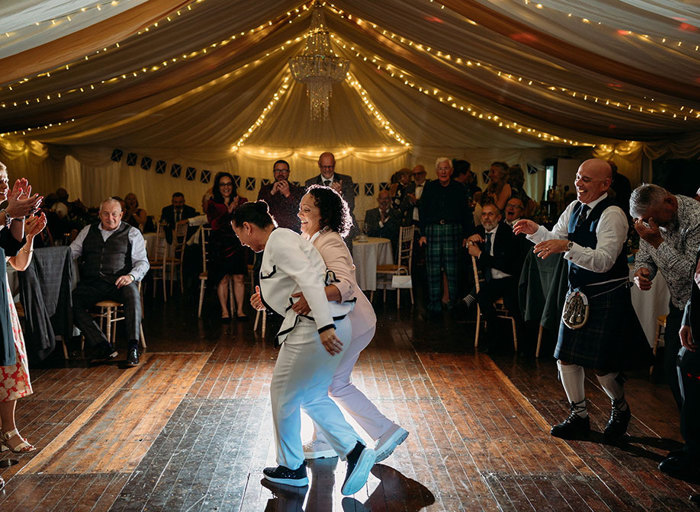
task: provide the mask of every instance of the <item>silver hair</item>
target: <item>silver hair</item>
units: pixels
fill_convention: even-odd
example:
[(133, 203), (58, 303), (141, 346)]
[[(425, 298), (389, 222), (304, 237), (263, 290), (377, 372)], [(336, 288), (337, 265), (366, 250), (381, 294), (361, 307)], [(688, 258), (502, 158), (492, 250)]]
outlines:
[(435, 164), (436, 169), (440, 164), (440, 163), (445, 162), (445, 161), (449, 163), (450, 167), (452, 167), (452, 161), (450, 158), (444, 157), (438, 157)]
[(633, 218), (641, 218), (645, 216), (650, 209), (664, 201), (670, 194), (667, 190), (657, 185), (651, 184), (642, 184), (633, 191), (630, 198), (630, 216)]
[(112, 197), (110, 197), (108, 198), (103, 200), (100, 204), (100, 211), (102, 211), (102, 207), (107, 204), (110, 203), (115, 203), (119, 205), (121, 209), (121, 205), (120, 201)]

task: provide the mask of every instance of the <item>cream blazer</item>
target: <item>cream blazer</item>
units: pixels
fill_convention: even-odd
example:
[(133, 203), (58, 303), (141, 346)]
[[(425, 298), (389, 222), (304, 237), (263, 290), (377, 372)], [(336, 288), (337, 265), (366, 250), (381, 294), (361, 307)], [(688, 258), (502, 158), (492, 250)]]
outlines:
[(334, 273), (336, 280), (327, 284), (334, 284), (339, 290), (343, 302), (356, 300), (354, 308), (349, 315), (352, 326), (352, 335), (353, 339), (365, 333), (376, 326), (376, 316), (371, 304), (356, 282), (355, 266), (351, 255), (341, 236), (336, 232), (328, 230), (318, 232), (311, 237), (311, 241), (321, 255), (328, 270)]
[(352, 309), (353, 303), (341, 304), (328, 301), (325, 294), (326, 276), (326, 266), (319, 253), (312, 244), (293, 231), (283, 228), (277, 228), (270, 235), (263, 253), (259, 276), (261, 293), (261, 297), (266, 307), (281, 315), (284, 319), (278, 335), (278, 340), (281, 344), (298, 323), (298, 316), (291, 308), (293, 302), (291, 295), (302, 291), (312, 311), (310, 315), (315, 322), (319, 332), (334, 326), (334, 318), (345, 317)]

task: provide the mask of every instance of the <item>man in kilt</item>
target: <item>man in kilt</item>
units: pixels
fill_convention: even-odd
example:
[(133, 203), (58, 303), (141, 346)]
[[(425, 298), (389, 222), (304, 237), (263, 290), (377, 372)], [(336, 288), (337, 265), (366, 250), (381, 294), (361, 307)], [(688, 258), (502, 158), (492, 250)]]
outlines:
[(426, 265), (428, 288), (428, 311), (435, 313), (440, 311), (443, 306), (449, 309), (453, 307), (458, 295), (457, 286), (458, 282), (457, 275), (458, 259), (461, 254), (460, 249), (466, 246), (467, 237), (473, 232), (473, 219), (468, 205), (466, 189), (460, 184), (451, 179), (453, 171), (451, 160), (445, 157), (437, 158), (436, 167), (437, 179), (426, 184), (422, 194), (419, 209), (420, 228), (421, 236), (418, 243), (421, 247), (427, 244), (426, 255)]
[(590, 159), (582, 163), (577, 172), (575, 183), (578, 200), (568, 205), (551, 232), (530, 220), (519, 220), (514, 227), (515, 234), (525, 233), (535, 245), (534, 250), (541, 259), (562, 252), (569, 265), (568, 277), (570, 293), (578, 289), (588, 298), (588, 319), (581, 325), (561, 322), (555, 354), (561, 381), (571, 408), (571, 413), (563, 422), (552, 427), (551, 435), (566, 439), (585, 437), (591, 429), (586, 404), (584, 388), (585, 377), (584, 368), (594, 369), (600, 384), (612, 402), (612, 413), (603, 433), (607, 441), (619, 440), (626, 432), (631, 416), (630, 409), (624, 397), (623, 381), (619, 373), (622, 369), (625, 334), (630, 325), (625, 320), (634, 314), (631, 304), (627, 261), (623, 251), (628, 229), (628, 221), (625, 213), (606, 195), (612, 181), (612, 172), (608, 162), (598, 159)]

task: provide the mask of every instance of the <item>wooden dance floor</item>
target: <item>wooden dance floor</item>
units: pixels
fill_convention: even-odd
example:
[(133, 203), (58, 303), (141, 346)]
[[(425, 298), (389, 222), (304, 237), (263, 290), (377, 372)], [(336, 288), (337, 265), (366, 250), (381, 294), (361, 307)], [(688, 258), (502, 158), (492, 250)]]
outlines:
[[(407, 440), (392, 456), (374, 468), (366, 486), (352, 498), (339, 494), (346, 465), (335, 458), (309, 463), (311, 484), (307, 491), (270, 489), (261, 484), (262, 467), (275, 464), (268, 387), (276, 354), (271, 342), (252, 332), (252, 322), (222, 326), (214, 319), (196, 320), (196, 304), (175, 298), (164, 305), (147, 303), (145, 327), (149, 350), (136, 370), (120, 368), (118, 364), (32, 371), (35, 394), (18, 402), (17, 418), (20, 429), (39, 449), (24, 456), (3, 454), (0, 459), (18, 458), (20, 463), (0, 471), (7, 484), (0, 498), (0, 511), (321, 511), (563, 511), (667, 511), (694, 510), (687, 497), (699, 487), (664, 476), (655, 468), (667, 450), (679, 447), (678, 421), (669, 389), (642, 376), (629, 380), (626, 390), (633, 414), (629, 443), (619, 447), (602, 444), (602, 435), (593, 435), (589, 441), (567, 442), (550, 437), (549, 426), (567, 416), (564, 394), (556, 378), (556, 367), (548, 356), (539, 361), (510, 354), (496, 357), (473, 352), (473, 324), (459, 324), (449, 317), (429, 322), (405, 307), (398, 317), (394, 305), (379, 310), (380, 323), (377, 338), (361, 356), (353, 380), (389, 416), (411, 432)], [(594, 379), (588, 381), (592, 427), (600, 433), (609, 413), (609, 403)]]

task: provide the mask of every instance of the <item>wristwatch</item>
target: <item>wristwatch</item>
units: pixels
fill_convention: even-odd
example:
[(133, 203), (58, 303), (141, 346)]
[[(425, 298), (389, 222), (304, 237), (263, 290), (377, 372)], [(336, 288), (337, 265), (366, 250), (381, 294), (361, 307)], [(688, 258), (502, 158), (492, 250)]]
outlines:
[(7, 212), (6, 209), (1, 209), (0, 212), (5, 214), (5, 226), (8, 227), (9, 227), (13, 219)]
[(567, 252), (571, 250), (573, 247), (574, 243), (573, 241), (569, 241), (567, 245), (567, 249), (566, 250)]

